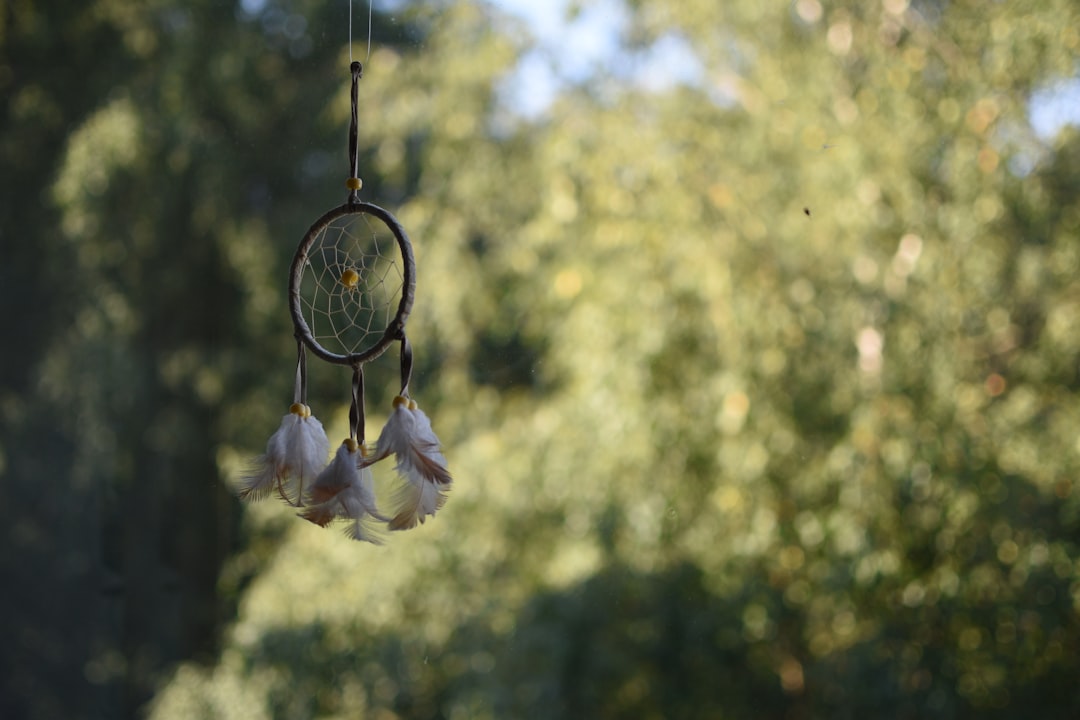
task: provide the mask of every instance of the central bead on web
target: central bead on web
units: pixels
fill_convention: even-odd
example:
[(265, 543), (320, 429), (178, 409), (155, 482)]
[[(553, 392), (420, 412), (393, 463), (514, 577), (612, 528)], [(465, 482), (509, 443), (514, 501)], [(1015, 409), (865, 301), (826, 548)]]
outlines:
[(342, 285), (349, 289), (355, 289), (360, 279), (359, 273), (354, 268), (346, 268), (341, 274), (339, 280)]

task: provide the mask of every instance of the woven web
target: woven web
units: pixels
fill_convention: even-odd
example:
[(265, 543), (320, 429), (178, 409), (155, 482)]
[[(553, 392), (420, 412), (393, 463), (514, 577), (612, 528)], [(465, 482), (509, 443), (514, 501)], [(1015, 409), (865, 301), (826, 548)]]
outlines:
[(352, 214), (336, 218), (317, 234), (309, 249), (299, 288), (303, 312), (314, 340), (327, 351), (342, 355), (365, 352), (376, 344), (396, 315), (404, 284), (401, 257), (396, 238), (382, 222), (365, 214)]

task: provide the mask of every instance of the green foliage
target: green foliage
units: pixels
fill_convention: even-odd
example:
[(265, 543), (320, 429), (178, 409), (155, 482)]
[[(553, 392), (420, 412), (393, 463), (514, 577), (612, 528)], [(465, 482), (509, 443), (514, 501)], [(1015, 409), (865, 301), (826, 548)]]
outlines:
[[(85, 556), (124, 578), (125, 607), (165, 612), (160, 585), (181, 578), (181, 607), (216, 609), (168, 615), (153, 643), (131, 630), (90, 643), (92, 678), (114, 672), (143, 690), (158, 680), (151, 718), (512, 717), (1074, 717), (1078, 712), (1080, 345), (1074, 325), (1080, 310), (1080, 132), (1067, 128), (1051, 141), (1035, 136), (1027, 116), (1032, 91), (1075, 71), (1080, 15), (1067, 1), (1032, 8), (1000, 3), (631, 2), (620, 66), (564, 90), (541, 118), (517, 119), (496, 92), (530, 42), (493, 9), (472, 3), (413, 4), (380, 20), (360, 91), (363, 195), (396, 213), (416, 243), (419, 294), (409, 330), (419, 362), (413, 390), (444, 441), (457, 481), (446, 508), (428, 524), (376, 550), (301, 523), (277, 506), (245, 508), (235, 542), (228, 482), (278, 423), (292, 378), (283, 271), (305, 226), (339, 198), (347, 107), (345, 53), (314, 29), (341, 25), (323, 4), (272, 2), (254, 16), (216, 4), (102, 2), (93, 16), (66, 19), (108, 54), (113, 91), (67, 99), (47, 74), (5, 99), (6, 121), (37, 151), (62, 138), (41, 168), (2, 134), (5, 158), (39, 178), (58, 221), (34, 224), (22, 205), (5, 204), (4, 228), (32, 228), (47, 264), (18, 244), (27, 273), (4, 285), (5, 298), (33, 298), (34, 320), (20, 327), (28, 349), (1, 390), (0, 467), (22, 498), (42, 466), (103, 509), (50, 545), (39, 513), (20, 520), (18, 549), (47, 554), (95, 537)], [(628, 72), (661, 37), (686, 41), (704, 67), (700, 82), (651, 90)], [(312, 390), (332, 436), (344, 431), (345, 376), (318, 364)], [(65, 453), (48, 461), (14, 449), (50, 426)], [(374, 367), (370, 405), (385, 413), (393, 361)], [(166, 674), (138, 676), (145, 646), (158, 649), (147, 668), (194, 656)], [(31, 38), (45, 28), (23, 11), (2, 11)], [(306, 19), (308, 46), (285, 33), (289, 16)], [(169, 637), (211, 625), (197, 648)]]

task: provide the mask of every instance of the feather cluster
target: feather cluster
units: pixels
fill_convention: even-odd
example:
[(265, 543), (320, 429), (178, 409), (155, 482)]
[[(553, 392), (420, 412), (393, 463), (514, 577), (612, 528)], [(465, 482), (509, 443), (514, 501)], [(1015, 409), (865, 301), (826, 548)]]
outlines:
[[(345, 533), (353, 539), (381, 544), (380, 529), (403, 530), (414, 528), (436, 513), (445, 503), (452, 481), (439, 441), (426, 414), (409, 397), (397, 396), (394, 400), (393, 410), (378, 439), (373, 453), (353, 438), (345, 439), (328, 465), (329, 443), (323, 428), (305, 404), (294, 404), (268, 443), (266, 453), (258, 458), (252, 470), (242, 478), (239, 494), (243, 500), (260, 500), (275, 491), (289, 504), (302, 509), (299, 516), (323, 528), (340, 519), (350, 521)], [(391, 455), (396, 458), (395, 468), (402, 481), (393, 496), (394, 512), (391, 517), (381, 513), (376, 503), (372, 466)]]
[(305, 486), (316, 478), (325, 466), (329, 450), (329, 442), (322, 425), (311, 413), (310, 407), (296, 402), (284, 417), (279, 428), (270, 438), (265, 454), (256, 459), (254, 466), (249, 473), (242, 478), (239, 496), (245, 500), (261, 500), (275, 490), (289, 504), (298, 505), (304, 496)]
[(447, 467), (447, 462), (428, 418), (413, 400), (398, 395), (394, 400), (394, 408), (378, 440), (375, 454), (368, 464), (374, 463), (393, 454), (396, 459), (396, 470), (404, 481), (394, 496), (395, 514), (388, 522), (390, 530), (403, 530), (415, 527), (443, 506), (447, 498), (446, 493), (453, 482)]
[(364, 447), (351, 438), (345, 440), (328, 466), (316, 479), (307, 496), (309, 507), (300, 516), (322, 527), (339, 518), (353, 521), (345, 533), (353, 539), (378, 544), (383, 543), (374, 522), (387, 523), (388, 519), (379, 512), (376, 503), (373, 478), (370, 467), (363, 465)]

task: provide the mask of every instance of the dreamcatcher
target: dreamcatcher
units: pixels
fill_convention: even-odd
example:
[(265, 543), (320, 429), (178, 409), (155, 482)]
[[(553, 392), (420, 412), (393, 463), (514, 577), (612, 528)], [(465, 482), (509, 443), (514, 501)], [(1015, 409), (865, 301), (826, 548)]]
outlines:
[[(351, 115), (348, 150), (350, 167), (347, 201), (316, 220), (299, 244), (291, 266), (289, 281), (289, 302), (297, 343), (297, 365), (293, 403), (250, 473), (242, 479), (240, 498), (255, 501), (274, 494), (300, 511), (299, 516), (324, 527), (339, 519), (350, 521), (346, 533), (355, 539), (380, 543), (379, 529), (402, 530), (413, 528), (442, 507), (452, 480), (430, 420), (409, 395), (413, 358), (405, 327), (415, 292), (415, 265), (411, 243), (402, 226), (390, 212), (360, 200), (357, 155), (357, 96), (362, 64), (351, 62)], [(350, 433), (329, 461), (330, 446), (323, 428), (307, 404), (307, 351), (326, 362), (352, 367)], [(396, 342), (400, 347), (401, 386), (388, 419), (373, 448), (365, 443), (364, 364), (379, 357)], [(393, 508), (387, 515), (376, 504), (372, 466), (393, 455), (401, 484), (392, 498)]]

